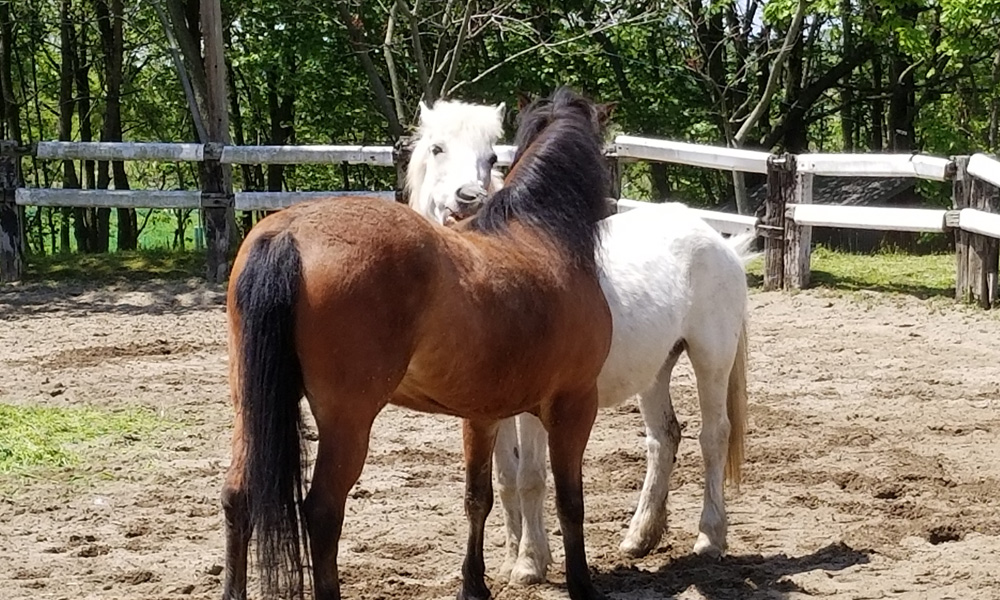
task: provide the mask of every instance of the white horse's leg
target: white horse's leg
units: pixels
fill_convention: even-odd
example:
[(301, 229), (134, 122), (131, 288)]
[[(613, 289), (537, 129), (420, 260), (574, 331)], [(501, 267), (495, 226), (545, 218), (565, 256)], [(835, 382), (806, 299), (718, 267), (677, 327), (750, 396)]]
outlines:
[(535, 416), (528, 414), (522, 414), (517, 416), (520, 457), (517, 484), (523, 521), (522, 532), (517, 560), (510, 574), (510, 583), (517, 585), (528, 585), (545, 581), (547, 569), (551, 561), (551, 557), (544, 520), (544, 504), (546, 496), (546, 480), (547, 434), (540, 420)]
[(506, 580), (513, 568), (518, 555), (522, 530), (522, 515), (517, 485), (519, 465), (519, 456), (516, 421), (514, 416), (500, 421), (494, 448), (494, 462), (497, 479), (497, 487), (504, 513), (504, 520), (506, 532), (505, 557), (500, 576)]
[(724, 343), (704, 347), (694, 344), (689, 345), (688, 353), (697, 381), (702, 421), (700, 440), (705, 469), (705, 484), (702, 515), (699, 524), (699, 535), (694, 548), (694, 553), (716, 557), (721, 556), (726, 550), (727, 520), (723, 488), (725, 464), (727, 458), (730, 430), (730, 424), (727, 412), (727, 385), (736, 350), (734, 337), (731, 348)]
[(626, 554), (638, 558), (646, 555), (658, 545), (667, 527), (667, 501), (670, 479), (681, 435), (680, 427), (673, 409), (669, 388), (672, 370), (678, 359), (680, 351), (670, 354), (651, 388), (639, 396), (639, 405), (646, 426), (647, 470), (637, 509), (632, 518), (629, 529), (619, 548)]

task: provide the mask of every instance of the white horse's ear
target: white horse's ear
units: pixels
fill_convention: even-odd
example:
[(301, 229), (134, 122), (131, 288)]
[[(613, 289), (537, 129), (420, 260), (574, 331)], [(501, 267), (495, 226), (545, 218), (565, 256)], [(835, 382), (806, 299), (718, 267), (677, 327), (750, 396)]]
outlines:
[(502, 121), (504, 117), (506, 108), (505, 102), (502, 102), (495, 107), (498, 118)]
[(430, 113), (431, 107), (426, 104), (423, 100), (419, 100), (419, 106), (420, 120), (423, 121), (426, 117), (427, 113)]

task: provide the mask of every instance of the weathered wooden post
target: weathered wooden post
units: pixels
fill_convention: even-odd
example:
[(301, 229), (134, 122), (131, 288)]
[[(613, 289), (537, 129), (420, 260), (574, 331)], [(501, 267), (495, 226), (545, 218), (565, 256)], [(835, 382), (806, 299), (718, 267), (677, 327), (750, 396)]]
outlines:
[(617, 152), (617, 146), (613, 143), (606, 145), (605, 152), (606, 162), (609, 172), (611, 185), (609, 193), (610, 197), (616, 200), (620, 199), (622, 194), (622, 163)]
[(758, 227), (758, 232), (764, 239), (764, 251), (765, 265), (763, 287), (766, 291), (782, 289), (785, 281), (785, 212), (787, 204), (795, 201), (796, 179), (796, 165), (795, 156), (791, 154), (770, 156), (767, 161), (767, 198), (765, 204), (765, 212)]
[(0, 282), (18, 281), (22, 278), (24, 265), (22, 252), (23, 246), (21, 216), (15, 201), (15, 193), (20, 180), (19, 163), (16, 155), (17, 147), (14, 141), (0, 141)]
[[(811, 269), (811, 226), (797, 224), (791, 214), (791, 210), (786, 205), (786, 212), (784, 222), (785, 245), (783, 286), (785, 290), (796, 289), (804, 289), (809, 285)], [(798, 204), (812, 204), (813, 184), (813, 173), (801, 173), (796, 171), (794, 178), (794, 196), (793, 203)]]
[[(985, 308), (1000, 305), (998, 286), (998, 251), (1000, 244), (997, 239), (955, 228), (956, 259), (956, 299), (961, 302), (976, 303)], [(956, 170), (953, 182), (952, 207), (957, 211), (970, 208), (996, 214), (1000, 212), (1000, 189), (970, 175), (968, 171), (969, 156), (954, 157)]]
[(230, 142), (221, 8), (219, 0), (201, 0), (201, 17), (204, 40), (204, 63), (207, 80), (207, 113), (205, 117), (208, 139), (206, 144), (204, 160), (201, 164), (201, 173), (207, 254), (206, 260), (207, 280), (221, 283), (227, 279), (230, 267), (229, 263), (230, 243), (233, 234), (232, 227), (234, 223), (234, 200), (230, 167), (221, 163), (222, 147)]
[(395, 143), (393, 149), (393, 158), (396, 172), (395, 201), (405, 204), (409, 203), (408, 192), (406, 188), (406, 175), (412, 153), (413, 143), (413, 138), (408, 136), (401, 136)]

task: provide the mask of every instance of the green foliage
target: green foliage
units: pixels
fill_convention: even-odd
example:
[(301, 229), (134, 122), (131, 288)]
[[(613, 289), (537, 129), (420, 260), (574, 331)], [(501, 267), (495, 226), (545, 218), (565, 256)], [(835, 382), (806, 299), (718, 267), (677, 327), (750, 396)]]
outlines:
[[(615, 131), (702, 143), (728, 144), (756, 103), (799, 0), (740, 0), (652, 3), (632, 1), (561, 0), (554, 2), (479, 0), (463, 44), (457, 41), (466, 2), (402, 2), (416, 9), (417, 35), (394, 1), (313, 3), (305, 0), (224, 0), (223, 9), (233, 139), (246, 144), (392, 143), (394, 136), (383, 100), (404, 129), (412, 127), (417, 105), (427, 90), (477, 102), (506, 103), (513, 118), (519, 93), (542, 94), (561, 84), (573, 85), (602, 100), (616, 100)], [(842, 152), (847, 136), (855, 150), (893, 150), (894, 131), (903, 131), (909, 142), (901, 151), (919, 150), (938, 155), (991, 151), (991, 114), (1000, 98), (993, 72), (1000, 24), (1000, 0), (832, 0), (809, 0), (799, 46), (780, 75), (777, 93), (744, 145), (780, 150), (805, 140), (807, 149)], [(121, 108), (126, 140), (189, 141), (194, 138), (193, 123), (161, 22), (149, 1), (126, 0), (124, 82)], [(13, 88), (24, 142), (58, 138), (60, 71), (60, 6), (55, 0), (26, 0), (11, 4), (14, 40)], [(395, 175), (390, 168), (305, 165), (233, 168), (235, 189), (392, 189)], [(646, 198), (664, 196), (713, 207), (732, 198), (730, 173), (670, 166), (656, 191), (651, 167), (637, 163), (626, 168), (626, 193)], [(88, 67), (89, 122), (95, 138), (100, 133), (106, 107), (105, 57), (90, 1), (70, 0), (69, 17), (81, 65)], [(131, 188), (194, 189), (199, 179), (195, 165), (126, 163)], [(197, 214), (152, 213), (138, 243), (145, 248), (174, 247), (178, 218), (184, 222), (184, 248), (192, 247)], [(29, 241), (34, 253), (60, 250), (59, 227), (75, 227), (75, 217), (63, 222), (63, 212), (29, 212)], [(45, 187), (63, 185), (63, 165), (54, 161), (24, 161), (26, 184)], [(946, 203), (946, 193), (921, 185), (930, 204)], [(74, 110), (71, 137), (79, 140), (82, 116)], [(825, 77), (846, 61), (854, 66), (838, 79)], [(444, 81), (456, 49), (461, 53), (449, 83)], [(427, 67), (429, 82), (421, 78), (420, 61)], [(117, 218), (112, 210), (111, 237), (113, 241)], [(390, 97), (380, 99), (376, 80)], [(196, 9), (197, 0), (178, 0)], [(72, 164), (79, 177), (83, 165)]]
[(180, 251), (162, 248), (133, 251), (125, 251), (103, 254), (33, 255), (28, 262), (25, 281), (48, 281), (71, 280), (104, 281), (124, 280), (139, 281), (157, 279), (173, 279), (195, 277), (201, 274), (205, 263), (204, 251)]
[(106, 448), (128, 444), (168, 424), (149, 410), (135, 409), (113, 412), (81, 407), (65, 407), (19, 406), (0, 403), (0, 475), (27, 474), (43, 469), (70, 467), (79, 464), (86, 450), (99, 446)]
[[(813, 287), (822, 287), (843, 291), (872, 291), (912, 295), (923, 298), (936, 297), (953, 297), (955, 287), (954, 254), (913, 255), (887, 251), (871, 254), (858, 254), (834, 251), (823, 247), (815, 247), (811, 256), (811, 278)], [(763, 259), (756, 259), (747, 267), (751, 277), (759, 282), (763, 274)]]

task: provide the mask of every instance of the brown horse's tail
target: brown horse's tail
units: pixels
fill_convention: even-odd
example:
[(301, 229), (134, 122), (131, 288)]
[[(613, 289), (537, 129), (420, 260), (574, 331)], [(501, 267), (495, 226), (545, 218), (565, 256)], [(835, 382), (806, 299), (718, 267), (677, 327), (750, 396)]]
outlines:
[(240, 327), (239, 363), (240, 389), (237, 417), (243, 419), (245, 450), (245, 482), (251, 526), (257, 537), (256, 555), (264, 597), (302, 597), (304, 593), (302, 558), (308, 539), (300, 513), (303, 497), (303, 443), (299, 402), (303, 394), (302, 374), (294, 342), (295, 308), (302, 270), (300, 252), (291, 234), (278, 234), (255, 239), (236, 282), (235, 301)]
[(746, 376), (748, 355), (747, 348), (747, 340), (748, 328), (745, 317), (738, 341), (736, 356), (729, 377), (727, 393), (727, 414), (730, 424), (730, 431), (727, 460), (725, 472), (727, 478), (738, 490), (742, 477), (742, 467), (744, 460), (744, 440), (747, 422), (747, 399)]

